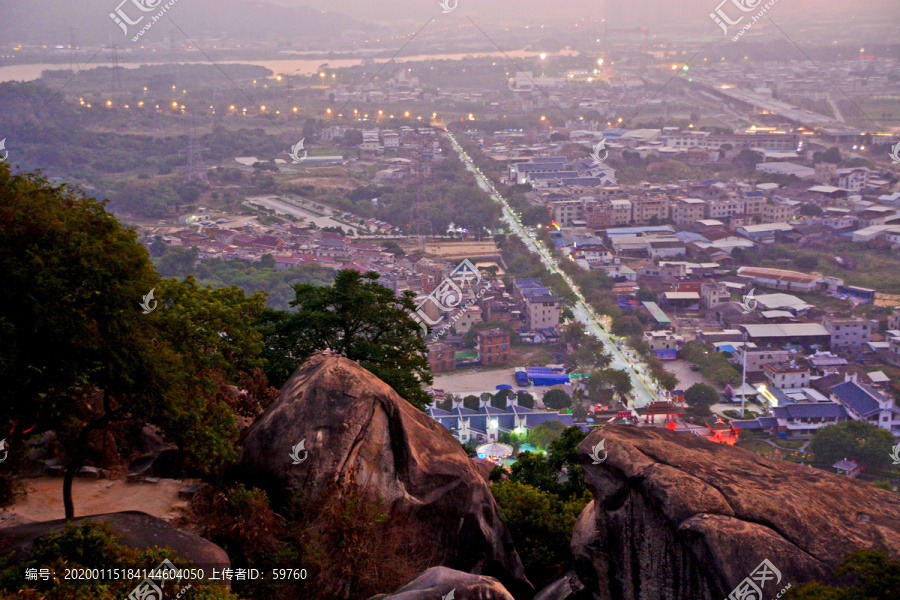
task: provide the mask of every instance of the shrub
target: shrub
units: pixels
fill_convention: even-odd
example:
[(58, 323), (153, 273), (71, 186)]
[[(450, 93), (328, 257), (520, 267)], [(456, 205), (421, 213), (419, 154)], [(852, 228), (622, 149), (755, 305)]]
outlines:
[(570, 546), (571, 534), (578, 516), (590, 500), (589, 496), (580, 497), (567, 502), (562, 501), (556, 494), (546, 492), (529, 485), (508, 480), (495, 483), (491, 486), (491, 491), (500, 509), (501, 517), (509, 530), (523, 563), (527, 575), (537, 588), (541, 587), (556, 575), (561, 567), (563, 571), (571, 567), (572, 560)]
[[(62, 532), (48, 534), (36, 540), (28, 556), (13, 566), (0, 566), (0, 600), (120, 600), (127, 597), (141, 581), (137, 579), (65, 579), (60, 576), (68, 569), (154, 569), (168, 558), (176, 567), (191, 568), (191, 563), (178, 558), (174, 551), (156, 547), (146, 550), (135, 550), (121, 545), (118, 537), (108, 524), (88, 521), (77, 525), (69, 523)], [(191, 596), (208, 600), (238, 600), (235, 596), (219, 584), (191, 581)], [(29, 581), (25, 578), (26, 569), (50, 568), (58, 575), (57, 579)], [(174, 597), (185, 584), (172, 582), (162, 586), (164, 597)]]

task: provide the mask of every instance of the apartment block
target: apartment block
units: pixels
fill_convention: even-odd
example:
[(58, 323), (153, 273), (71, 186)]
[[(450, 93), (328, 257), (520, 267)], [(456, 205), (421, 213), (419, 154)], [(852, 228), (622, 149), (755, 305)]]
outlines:
[(711, 309), (717, 307), (721, 303), (730, 301), (730, 293), (727, 287), (724, 283), (708, 282), (702, 284), (700, 288), (701, 300), (701, 307), (705, 309)]
[(428, 360), (430, 367), (432, 373), (452, 371), (456, 368), (456, 352), (453, 347), (445, 343), (437, 342), (428, 345)]
[(744, 354), (746, 351), (746, 371), (748, 374), (753, 373), (762, 373), (764, 365), (769, 364), (781, 364), (787, 362), (791, 355), (791, 352), (774, 346), (757, 346), (751, 343), (745, 350), (742, 344), (735, 347), (735, 352), (731, 362), (737, 365), (743, 365), (745, 359)]
[(762, 223), (784, 223), (790, 221), (794, 215), (794, 207), (786, 204), (772, 203), (767, 203), (762, 206), (762, 215), (761, 219)]
[(767, 199), (763, 196), (747, 196), (743, 198), (744, 206), (744, 214), (754, 216), (762, 215), (764, 206), (767, 206)]
[(773, 364), (764, 364), (763, 369), (770, 386), (781, 390), (790, 389), (796, 389), (809, 387), (810, 371), (808, 367), (798, 365), (791, 363), (777, 363)]
[(538, 280), (532, 279), (514, 280), (514, 296), (520, 303), (525, 320), (525, 326), (530, 330), (534, 331), (542, 329), (555, 329), (559, 326), (560, 314), (560, 299), (550, 294), (548, 289), (542, 286)]
[(831, 349), (855, 349), (864, 345), (869, 342), (872, 330), (872, 322), (861, 318), (840, 319), (840, 318), (829, 317), (823, 320), (823, 324), (831, 335)]
[(507, 364), (509, 360), (510, 335), (506, 330), (499, 328), (478, 331), (476, 337), (479, 357), (483, 365), (490, 365)]
[(743, 200), (739, 198), (731, 197), (708, 201), (705, 205), (705, 217), (711, 219), (720, 219), (729, 218), (737, 214), (741, 214), (745, 212), (745, 204)]
[(633, 219), (633, 206), (631, 200), (618, 199), (620, 200), (611, 200), (613, 215), (612, 214), (614, 226), (627, 225), (631, 223)]
[(691, 198), (682, 198), (671, 201), (670, 205), (670, 219), (679, 225), (686, 225), (704, 218), (705, 208), (706, 203), (704, 200)]
[(631, 200), (632, 204), (633, 220), (636, 224), (645, 224), (650, 222), (654, 217), (660, 221), (664, 221), (669, 218), (669, 199), (665, 197), (656, 196), (658, 197), (632, 198)]

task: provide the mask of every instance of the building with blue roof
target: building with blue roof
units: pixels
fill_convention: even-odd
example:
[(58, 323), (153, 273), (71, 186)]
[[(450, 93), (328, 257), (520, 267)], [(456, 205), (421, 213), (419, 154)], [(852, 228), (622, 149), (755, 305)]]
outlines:
[(452, 409), (448, 411), (432, 407), (428, 409), (428, 415), (447, 429), (463, 444), (472, 441), (476, 443), (498, 441), (500, 433), (512, 433), (525, 434), (529, 430), (539, 425), (552, 421), (560, 421), (567, 427), (574, 425), (572, 415), (554, 412), (536, 412), (529, 408), (518, 406), (515, 398), (510, 398), (506, 409), (499, 409), (483, 402), (481, 407), (476, 411), (464, 407), (461, 401), (455, 401)]
[(843, 383), (830, 387), (830, 402), (796, 402), (781, 390), (769, 388), (765, 392), (777, 399), (778, 405), (772, 408), (770, 417), (763, 417), (753, 420), (737, 420), (731, 422), (735, 429), (768, 429), (783, 437), (793, 433), (810, 435), (821, 427), (846, 421), (865, 421), (889, 431), (896, 437), (900, 438), (900, 410), (896, 407), (893, 397), (858, 382), (855, 375), (848, 375)]

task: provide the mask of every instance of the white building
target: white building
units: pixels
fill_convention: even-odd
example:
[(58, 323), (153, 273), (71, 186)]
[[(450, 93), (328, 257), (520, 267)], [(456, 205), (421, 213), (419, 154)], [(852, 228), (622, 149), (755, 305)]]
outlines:
[(768, 364), (763, 364), (763, 370), (771, 386), (780, 390), (805, 388), (809, 386), (810, 376), (810, 371), (808, 367), (798, 365), (790, 363), (782, 363)]
[(823, 324), (831, 335), (831, 350), (846, 348), (851, 349), (859, 348), (869, 342), (872, 330), (872, 322), (861, 318), (854, 318), (844, 319), (829, 317), (823, 320)]

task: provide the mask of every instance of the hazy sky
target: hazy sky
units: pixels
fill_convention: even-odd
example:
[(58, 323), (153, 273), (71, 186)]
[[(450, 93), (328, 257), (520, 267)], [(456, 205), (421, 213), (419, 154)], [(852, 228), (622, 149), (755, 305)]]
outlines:
[[(462, 0), (458, 0), (456, 13), (476, 15), (493, 20), (514, 19), (598, 18), (607, 15), (619, 20), (626, 26), (651, 26), (655, 24), (684, 24), (709, 19), (708, 14), (716, 8), (721, 0)], [(387, 22), (417, 18), (421, 20), (441, 12), (438, 0), (271, 0), (282, 5), (305, 6), (325, 10), (335, 10), (352, 15), (360, 19)], [(892, 19), (896, 25), (900, 3), (896, 0), (780, 0), (773, 8), (784, 14), (804, 15), (812, 20), (828, 15), (843, 14), (849, 18), (854, 15)]]
[[(375, 23), (396, 33), (415, 31), (432, 16), (437, 21), (429, 27), (468, 24), (468, 16), (487, 29), (497, 31), (502, 22), (555, 25), (572, 24), (577, 20), (598, 21), (606, 16), (609, 28), (649, 27), (654, 38), (676, 41), (679, 36), (716, 35), (716, 29), (709, 16), (723, 0), (446, 0), (457, 8), (448, 14), (442, 14), (439, 0), (179, 0), (169, 14), (193, 33), (229, 34), (238, 31), (253, 37), (296, 35), (297, 39), (331, 34), (335, 28), (372, 31)], [(108, 16), (123, 0), (0, 0), (0, 45), (23, 42), (65, 42), (58, 36), (69, 37), (68, 28), (73, 28), (79, 41), (103, 39), (117, 32)], [(861, 31), (878, 41), (889, 42), (895, 37), (891, 31), (900, 21), (900, 0), (778, 0), (768, 13), (773, 20), (795, 32), (805, 29), (816, 35), (822, 23), (831, 31), (844, 35)], [(725, 0), (727, 9), (732, 1), (758, 3), (764, 0)], [(877, 35), (863, 24), (881, 26)]]

